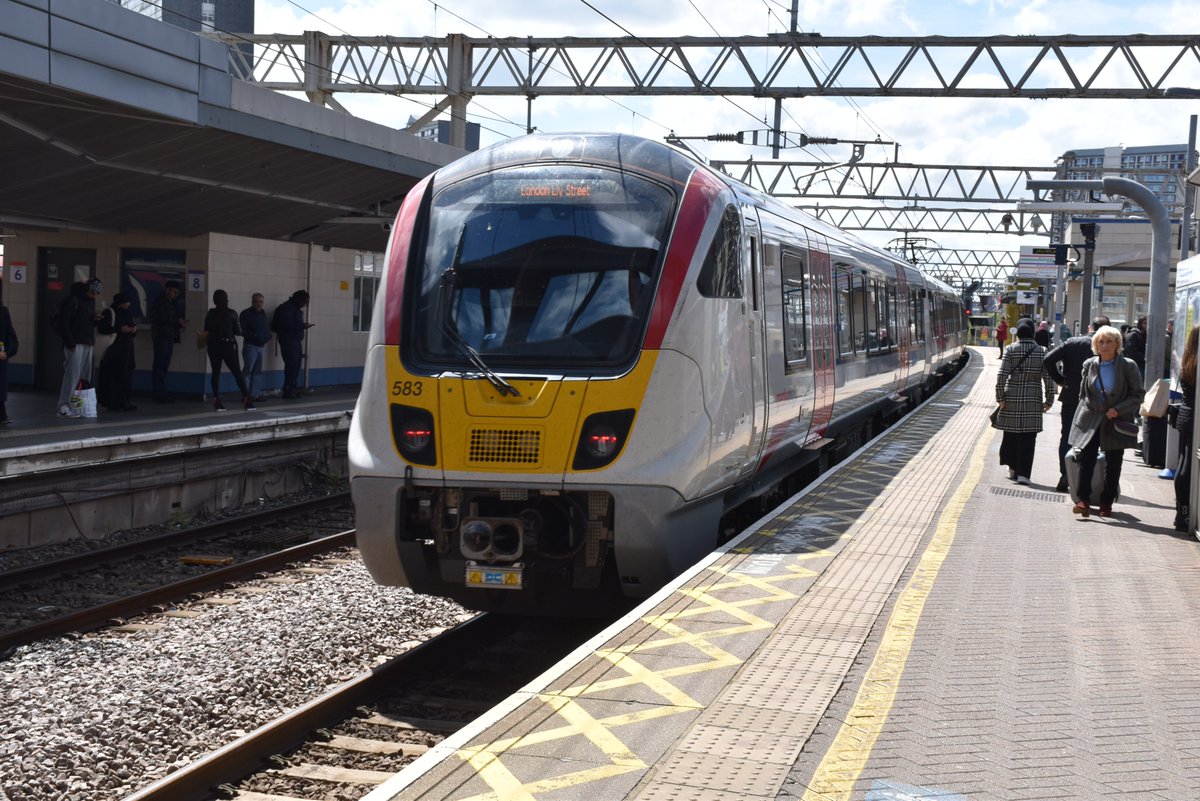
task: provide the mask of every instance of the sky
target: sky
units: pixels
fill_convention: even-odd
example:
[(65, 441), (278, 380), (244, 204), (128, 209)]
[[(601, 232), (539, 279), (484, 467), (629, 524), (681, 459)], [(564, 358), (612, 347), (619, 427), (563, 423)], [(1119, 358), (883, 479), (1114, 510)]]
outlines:
[[(884, 140), (898, 143), (900, 147), (868, 147), (865, 160), (947, 165), (1050, 166), (1068, 149), (1187, 143), (1190, 115), (1200, 114), (1200, 100), (1129, 100), (816, 97), (784, 100), (784, 130), (847, 140)], [(755, 36), (788, 31), (791, 0), (344, 0), (256, 0), (256, 34), (318, 30), (337, 35), (445, 36), (454, 32), (476, 37), (575, 36)], [(1200, 30), (1195, 0), (1148, 2), (1110, 0), (800, 0), (798, 29), (827, 36), (1036, 35), (1089, 34), (1175, 34)], [(467, 119), (481, 124), (484, 145), (524, 133), (528, 112), (539, 131), (617, 130), (659, 140), (672, 131), (685, 137), (760, 128), (775, 115), (773, 102), (747, 97), (537, 98), (530, 109), (523, 98), (472, 99)], [(427, 110), (431, 99), (339, 94), (337, 99), (355, 115), (397, 128)], [(1048, 244), (1047, 237), (924, 233), (942, 247), (1005, 249)], [(692, 142), (706, 157), (735, 160), (772, 158), (770, 148)], [(846, 161), (850, 155), (849, 145), (784, 150), (784, 157), (800, 161)], [(885, 246), (890, 235), (859, 231), (860, 238)], [(1188, 68), (1200, 89), (1200, 57)]]

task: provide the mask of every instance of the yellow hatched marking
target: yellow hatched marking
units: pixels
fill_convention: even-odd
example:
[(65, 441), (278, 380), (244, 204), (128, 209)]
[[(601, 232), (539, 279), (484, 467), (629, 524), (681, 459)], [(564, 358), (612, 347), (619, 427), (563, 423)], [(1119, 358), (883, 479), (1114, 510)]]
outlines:
[(967, 474), (940, 517), (935, 534), (897, 602), (875, 657), (864, 678), (851, 710), (814, 774), (802, 801), (849, 801), (855, 784), (868, 762), (872, 749), (888, 719), (926, 601), (955, 537), (959, 518), (981, 477), (987, 451), (994, 435), (990, 428), (987, 435), (982, 438), (968, 462)]
[[(538, 698), (565, 721), (564, 725), (458, 750), (458, 756), (472, 766), (491, 791), (463, 801), (535, 801), (537, 794), (576, 786), (648, 767), (613, 733), (622, 726), (697, 710), (703, 706), (668, 680), (676, 677), (740, 665), (744, 661), (716, 645), (712, 639), (769, 628), (774, 625), (748, 611), (752, 607), (797, 597), (775, 584), (816, 575), (803, 566), (789, 566), (784, 574), (766, 577), (739, 574), (721, 565), (708, 568), (720, 578), (708, 585), (679, 591), (696, 602), (691, 608), (645, 618), (644, 622), (669, 636), (597, 651), (595, 655), (625, 672), (626, 676), (575, 686), (555, 694), (539, 694)], [(610, 760), (611, 764), (526, 783), (521, 782), (503, 763), (503, 756), (513, 750), (578, 736), (586, 738)], [(642, 684), (668, 702), (647, 709), (596, 719), (573, 699), (615, 688)], [(670, 645), (690, 645), (708, 658), (705, 662), (656, 670), (650, 669), (633, 657), (640, 652), (647, 652)], [(688, 632), (676, 622), (715, 611), (725, 613), (741, 624), (701, 633)], [(724, 602), (712, 593), (748, 587), (762, 591), (761, 597)]]

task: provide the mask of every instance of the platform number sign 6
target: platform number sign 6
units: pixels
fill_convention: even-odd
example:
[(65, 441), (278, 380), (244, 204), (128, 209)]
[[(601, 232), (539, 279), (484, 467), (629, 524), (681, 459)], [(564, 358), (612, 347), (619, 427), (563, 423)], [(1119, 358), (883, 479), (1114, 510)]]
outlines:
[[(13, 283), (25, 283), (27, 274), (26, 264), (22, 263), (14, 263), (9, 265), (7, 279)], [(3, 272), (0, 272), (0, 276), (2, 276)]]

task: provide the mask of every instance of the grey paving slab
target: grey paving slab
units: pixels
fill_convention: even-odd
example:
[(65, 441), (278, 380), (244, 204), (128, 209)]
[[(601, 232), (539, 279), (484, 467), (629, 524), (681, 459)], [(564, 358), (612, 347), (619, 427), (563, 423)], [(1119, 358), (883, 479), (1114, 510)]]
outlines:
[[(1171, 485), (1129, 452), (1122, 477), (1122, 496), (1112, 520), (1074, 519), (1065, 496), (1049, 491), (1058, 477), (1052, 449), (1057, 440), (1058, 418), (1049, 414), (1039, 445), (1031, 488), (1015, 489), (997, 463), (998, 435), (989, 446), (981, 480), (961, 512), (953, 544), (927, 597), (888, 717), (864, 755), (865, 763), (839, 799), (867, 799), (871, 782), (893, 770), (895, 779), (915, 787), (937, 788), (972, 798), (1192, 798), (1200, 796), (1195, 747), (1179, 731), (1196, 729), (1200, 684), (1183, 679), (1199, 663), (1200, 553), (1196, 541), (1173, 533)], [(870, 670), (869, 650), (878, 648), (882, 622), (801, 754), (779, 798), (817, 798), (807, 789), (840, 730), (832, 721), (853, 721), (854, 702)]]

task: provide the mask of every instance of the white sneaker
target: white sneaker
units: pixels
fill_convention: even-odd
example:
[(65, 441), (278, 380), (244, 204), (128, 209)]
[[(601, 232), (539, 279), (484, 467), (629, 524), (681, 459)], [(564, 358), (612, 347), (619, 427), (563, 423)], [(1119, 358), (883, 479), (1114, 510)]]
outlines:
[(1031, 482), (1029, 478), (1022, 476), (1017, 476), (1016, 482), (1020, 485), (1025, 485), (1027, 486), (1031, 484)]
[(59, 407), (58, 412), (59, 416), (71, 418), (77, 418), (81, 416), (81, 411), (69, 405), (65, 404)]

